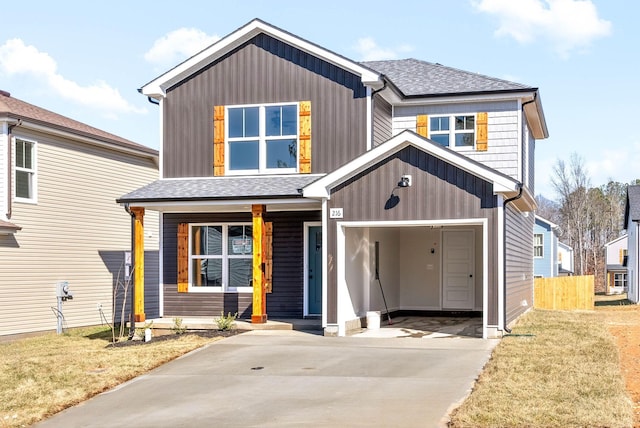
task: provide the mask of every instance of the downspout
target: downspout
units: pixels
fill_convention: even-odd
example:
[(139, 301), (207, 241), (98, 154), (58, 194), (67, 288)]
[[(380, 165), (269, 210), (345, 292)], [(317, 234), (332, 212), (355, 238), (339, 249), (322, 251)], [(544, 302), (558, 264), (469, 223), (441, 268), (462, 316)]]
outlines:
[(519, 191), (517, 195), (511, 198), (506, 199), (503, 203), (503, 214), (504, 218), (503, 225), (503, 328), (507, 333), (511, 333), (512, 330), (508, 328), (507, 324), (507, 306), (506, 302), (507, 298), (507, 266), (506, 259), (507, 255), (506, 242), (507, 242), (506, 237), (507, 222), (506, 209), (507, 204), (521, 198), (523, 191), (523, 185), (520, 181), (517, 185), (518, 191)]
[(374, 101), (374, 96), (387, 88), (387, 80), (385, 75), (381, 75), (382, 80), (384, 85), (380, 88), (371, 92), (371, 134), (370, 149), (374, 149), (374, 128), (375, 130), (374, 122), (375, 99)]
[(12, 202), (13, 186), (12, 179), (13, 175), (12, 164), (12, 145), (13, 147), (12, 138), (12, 132), (13, 128), (22, 124), (22, 119), (18, 119), (17, 123), (10, 124), (8, 125), (7, 138), (8, 136), (7, 159), (7, 209), (6, 216), (7, 220), (10, 220), (12, 215)]
[[(130, 239), (131, 243), (131, 269), (129, 273), (130, 279), (133, 274), (133, 270), (135, 265), (135, 214), (131, 211), (128, 203), (124, 203), (124, 207), (126, 211), (131, 217), (131, 235)], [(135, 281), (130, 281), (131, 286), (130, 297), (130, 322), (129, 339), (133, 339), (135, 332), (135, 317), (134, 310), (135, 288)]]

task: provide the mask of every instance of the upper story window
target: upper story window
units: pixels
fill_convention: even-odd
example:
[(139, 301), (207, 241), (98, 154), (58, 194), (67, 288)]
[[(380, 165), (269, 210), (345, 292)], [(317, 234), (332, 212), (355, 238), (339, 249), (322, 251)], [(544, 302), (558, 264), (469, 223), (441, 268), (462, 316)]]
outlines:
[(16, 138), (15, 141), (14, 160), (15, 170), (15, 197), (17, 201), (24, 201), (35, 202), (36, 198), (36, 143)]
[(434, 141), (446, 147), (454, 148), (455, 147), (469, 147), (473, 148), (475, 143), (475, 115), (451, 115), (449, 116), (430, 116), (429, 121), (429, 138)]
[(543, 234), (534, 234), (534, 257), (538, 257), (539, 258), (543, 257)]
[(298, 103), (287, 104), (227, 107), (227, 125), (227, 172), (232, 173), (283, 173), (298, 172)]

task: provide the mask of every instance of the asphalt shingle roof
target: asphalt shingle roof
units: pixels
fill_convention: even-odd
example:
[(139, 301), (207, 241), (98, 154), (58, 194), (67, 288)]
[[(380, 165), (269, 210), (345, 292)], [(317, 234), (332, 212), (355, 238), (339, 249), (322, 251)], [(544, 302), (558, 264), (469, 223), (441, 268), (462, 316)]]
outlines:
[(467, 93), (476, 93), (536, 90), (536, 88), (526, 85), (453, 68), (437, 64), (410, 58), (411, 59), (360, 62), (365, 66), (384, 75), (406, 96), (428, 96)]
[(219, 177), (184, 179), (164, 179), (158, 180), (125, 195), (118, 199), (119, 203), (204, 200), (211, 200), (249, 198), (286, 198), (303, 197), (299, 190), (323, 176), (316, 174), (306, 174), (302, 175), (270, 176), (230, 177)]
[(118, 146), (146, 153), (151, 155), (158, 156), (158, 151), (102, 130), (31, 104), (11, 96), (7, 91), (0, 91), (0, 117), (9, 117), (17, 119), (27, 119), (48, 126), (70, 132), (74, 134), (99, 140)]
[(627, 225), (630, 218), (632, 222), (633, 221), (640, 221), (640, 185), (629, 185), (627, 189), (627, 199), (625, 213), (625, 225)]

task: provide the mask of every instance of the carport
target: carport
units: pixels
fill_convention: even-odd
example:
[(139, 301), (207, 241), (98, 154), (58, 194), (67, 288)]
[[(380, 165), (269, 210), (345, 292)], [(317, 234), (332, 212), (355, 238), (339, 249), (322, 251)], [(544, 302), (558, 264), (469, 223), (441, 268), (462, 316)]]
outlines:
[[(484, 256), (487, 252), (486, 219), (449, 222), (418, 221), (411, 222), (337, 222), (337, 262), (336, 271), (338, 291), (337, 299), (338, 313), (337, 319), (338, 335), (343, 335), (361, 326), (366, 326), (366, 313), (372, 311), (378, 311), (386, 317), (387, 307), (392, 317), (429, 317), (452, 314), (472, 316), (482, 312), (483, 326), (487, 326), (485, 305), (487, 290), (486, 266), (487, 260)], [(482, 337), (488, 337), (483, 327)]]

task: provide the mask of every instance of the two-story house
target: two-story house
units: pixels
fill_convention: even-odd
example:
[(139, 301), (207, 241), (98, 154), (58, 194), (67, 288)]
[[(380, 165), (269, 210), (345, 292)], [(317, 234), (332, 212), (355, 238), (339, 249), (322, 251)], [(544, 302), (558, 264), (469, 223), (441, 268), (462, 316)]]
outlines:
[(540, 216), (536, 215), (535, 217), (533, 241), (534, 277), (551, 277), (564, 276), (573, 274), (573, 250), (570, 246), (559, 241), (559, 226), (552, 222)]
[(160, 180), (120, 197), (119, 203), (161, 212), (161, 313), (165, 316), (214, 316), (231, 311), (258, 324), (274, 318), (320, 317), (326, 334), (343, 335), (360, 326), (367, 311), (384, 310), (381, 283), (389, 312), (459, 311), (482, 312), (484, 338), (497, 336), (533, 304), (534, 142), (549, 135), (537, 88), (413, 59), (358, 63), (264, 22), (256, 19), (143, 86), (139, 91), (159, 105), (162, 127)]
[(605, 294), (619, 294), (627, 292), (627, 268), (628, 246), (629, 239), (627, 233), (605, 244)]
[[(58, 329), (60, 319), (62, 328), (101, 324), (112, 320), (114, 294), (119, 302), (124, 302), (125, 266), (125, 253), (131, 251), (131, 215), (113, 202), (117, 197), (158, 178), (158, 151), (144, 146), (21, 100), (4, 91), (0, 91), (0, 335), (10, 335)], [(149, 213), (146, 219), (146, 267), (147, 309), (150, 314), (158, 314), (158, 213)], [(58, 285), (66, 283), (73, 298), (58, 306)]]
[(627, 273), (626, 277), (627, 283), (627, 293), (628, 299), (634, 303), (640, 303), (640, 283), (639, 279), (640, 263), (640, 185), (629, 185), (627, 188), (627, 193), (625, 206), (624, 223), (627, 233), (627, 265), (626, 263)]

